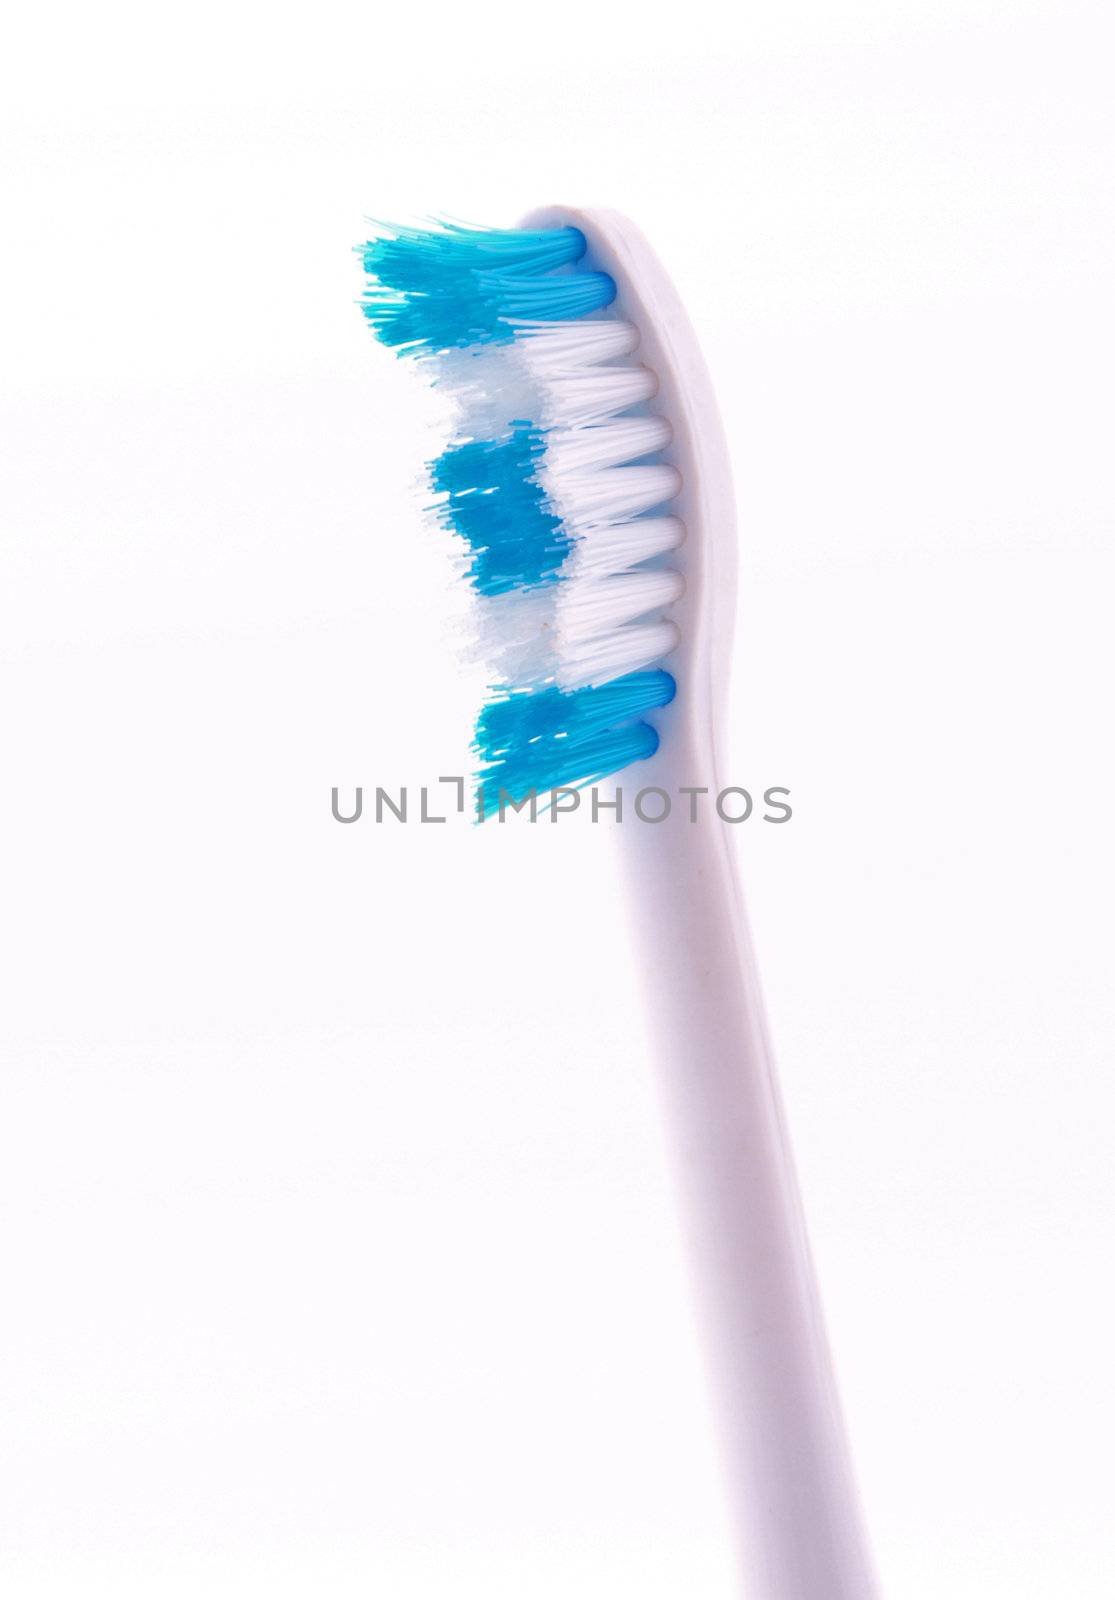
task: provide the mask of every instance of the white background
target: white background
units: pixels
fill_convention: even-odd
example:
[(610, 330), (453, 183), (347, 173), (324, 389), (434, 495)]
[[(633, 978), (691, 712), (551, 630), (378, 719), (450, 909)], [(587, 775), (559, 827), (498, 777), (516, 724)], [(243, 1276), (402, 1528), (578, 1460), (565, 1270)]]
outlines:
[(12, 1599), (725, 1597), (734, 1591), (709, 1407), (607, 828), (337, 827), (330, 787), (424, 782), (463, 769), (475, 688), (454, 666), (448, 565), (413, 499), (426, 411), (411, 375), (370, 341), (355, 305), (365, 214), (407, 219), (437, 210), (501, 225), (550, 200), (619, 205), (650, 234), (685, 294), (721, 392), (737, 472), (743, 568), (729, 778), (792, 788), (793, 823), (740, 828), (741, 851), (838, 1366), (882, 1573), (894, 1600), (1089, 1600), (1112, 1593), (1112, 1138), (1111, 739), (1112, 119), (1106, 7), (1051, 3), (612, 7), (27, 7), (9, 28), (3, 71), (3, 848), (4, 864), (0, 1574)]

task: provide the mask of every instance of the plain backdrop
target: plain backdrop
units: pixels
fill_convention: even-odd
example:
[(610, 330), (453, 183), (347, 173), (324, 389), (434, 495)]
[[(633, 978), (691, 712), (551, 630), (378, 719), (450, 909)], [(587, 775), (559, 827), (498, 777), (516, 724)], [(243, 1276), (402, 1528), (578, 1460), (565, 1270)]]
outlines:
[(2, 87), (3, 652), (0, 1584), (12, 1600), (301, 1600), (732, 1596), (729, 1525), (639, 998), (607, 827), (337, 826), (330, 787), (418, 784), (464, 770), (477, 685), (456, 664), (451, 571), (414, 495), (430, 411), (411, 373), (371, 342), (356, 306), (365, 219), (447, 214), (501, 225), (548, 201), (617, 205), (651, 236), (686, 297), (721, 395), (737, 473), (742, 573), (728, 779), (792, 789), (793, 822), (740, 827), (739, 844), (843, 1394), (886, 1589), (895, 1600), (1098, 1600), (1112, 1592), (1113, 1214), (1111, 723), (1113, 258), (1111, 36), (1103, 4), (874, 3), (659, 7), (270, 7), (28, 6), (8, 24)]

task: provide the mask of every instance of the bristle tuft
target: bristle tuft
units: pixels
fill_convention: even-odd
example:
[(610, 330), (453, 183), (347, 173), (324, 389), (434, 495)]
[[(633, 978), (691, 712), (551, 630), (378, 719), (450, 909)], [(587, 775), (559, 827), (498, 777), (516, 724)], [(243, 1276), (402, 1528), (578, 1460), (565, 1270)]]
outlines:
[(401, 229), (369, 241), (363, 252), (364, 268), (371, 281), (363, 300), (364, 313), (383, 343), (410, 350), (441, 351), (492, 341), (505, 342), (513, 337), (512, 320), (579, 318), (612, 302), (616, 285), (605, 273), (561, 273), (557, 270), (579, 260), (586, 250), (584, 236), (575, 228), (493, 231), (450, 225), (439, 229)]
[(632, 673), (602, 687), (587, 687), (570, 691), (552, 688), (535, 692), (511, 691), (490, 703), (479, 715), (475, 748), (482, 764), (480, 794), (487, 813), (509, 800), (518, 803), (531, 794), (543, 794), (557, 787), (580, 787), (614, 774), (635, 760), (646, 759), (659, 748), (656, 730), (642, 719), (646, 713), (671, 703), (677, 688), (672, 677), (663, 670)]

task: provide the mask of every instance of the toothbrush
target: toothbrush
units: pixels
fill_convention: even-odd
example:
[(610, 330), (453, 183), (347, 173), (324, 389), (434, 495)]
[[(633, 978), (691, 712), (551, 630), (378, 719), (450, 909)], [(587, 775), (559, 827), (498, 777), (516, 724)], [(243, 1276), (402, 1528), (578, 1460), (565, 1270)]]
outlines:
[(457, 407), (458, 434), (430, 469), (437, 519), (456, 537), (464, 576), (475, 590), (479, 634), (496, 686), (477, 719), (478, 797), (484, 812), (611, 779), (630, 768), (634, 789), (664, 791), (670, 811), (655, 825), (626, 817), (615, 831), (627, 860), (655, 1041), (687, 1201), (686, 1214), (708, 1321), (717, 1404), (739, 1529), (746, 1600), (873, 1600), (878, 1594), (831, 1367), (731, 841), (715, 800), (722, 792), (719, 752), (736, 590), (736, 543), (729, 457), (711, 384), (695, 335), (674, 287), (639, 230), (615, 211), (554, 208), (531, 214), (517, 230), (491, 231), (457, 226), (385, 230), (365, 247), (365, 315), (380, 340), (419, 361)]

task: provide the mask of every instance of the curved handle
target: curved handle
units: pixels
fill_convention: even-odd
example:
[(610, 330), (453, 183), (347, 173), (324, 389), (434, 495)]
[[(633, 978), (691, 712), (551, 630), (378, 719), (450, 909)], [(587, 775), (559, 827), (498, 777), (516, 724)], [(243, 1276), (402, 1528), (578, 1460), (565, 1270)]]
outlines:
[(871, 1600), (878, 1595), (840, 1413), (730, 838), (714, 813), (693, 823), (678, 807), (658, 826), (632, 821), (620, 830), (633, 873), (631, 900), (641, 941), (647, 993), (671, 1127), (687, 1198), (687, 1219), (712, 1340), (717, 1404), (734, 1481), (750, 1600)]

